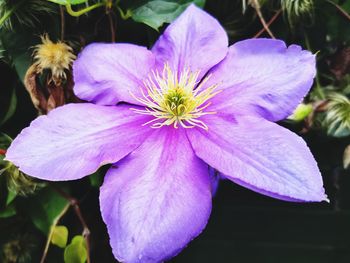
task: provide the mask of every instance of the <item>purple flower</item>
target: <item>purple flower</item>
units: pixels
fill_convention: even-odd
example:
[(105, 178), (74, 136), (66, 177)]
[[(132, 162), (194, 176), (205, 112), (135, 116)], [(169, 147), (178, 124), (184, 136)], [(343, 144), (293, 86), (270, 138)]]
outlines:
[(107, 226), (114, 255), (119, 260), (125, 262), (159, 262), (175, 255), (203, 230), (211, 212), (212, 186), (215, 182), (210, 175), (208, 166), (216, 169), (228, 179), (255, 191), (281, 200), (310, 202), (326, 200), (321, 177), (316, 163), (304, 141), (298, 136), (274, 123), (289, 116), (311, 87), (315, 73), (315, 56), (295, 45), (286, 47), (283, 41), (267, 39), (256, 39), (241, 41), (229, 47), (226, 33), (215, 19), (192, 4), (180, 17), (169, 26), (151, 50), (131, 44), (91, 44), (83, 50), (74, 64), (75, 93), (79, 97), (92, 103), (66, 105), (38, 118), (15, 139), (5, 156), (25, 173), (38, 178), (54, 181), (79, 179), (96, 171), (101, 165), (112, 163), (100, 191), (100, 205), (103, 218)]

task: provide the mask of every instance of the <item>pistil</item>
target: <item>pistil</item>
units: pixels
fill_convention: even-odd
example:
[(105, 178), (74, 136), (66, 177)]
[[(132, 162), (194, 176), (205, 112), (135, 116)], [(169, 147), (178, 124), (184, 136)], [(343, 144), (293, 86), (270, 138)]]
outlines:
[(148, 79), (144, 81), (144, 88), (141, 88), (142, 97), (136, 97), (133, 93), (132, 95), (136, 100), (145, 106), (144, 110), (136, 109), (132, 109), (138, 113), (152, 116), (155, 118), (143, 125), (151, 124), (151, 128), (160, 128), (164, 126), (173, 125), (175, 129), (180, 126), (184, 128), (190, 128), (199, 127), (208, 130), (207, 125), (199, 118), (205, 115), (216, 113), (212, 111), (204, 111), (210, 104), (210, 99), (220, 92), (217, 89), (217, 85), (212, 85), (204, 89), (204, 85), (208, 80), (210, 76), (205, 77), (201, 82), (199, 79), (199, 71), (193, 73), (188, 68), (179, 74), (177, 71), (172, 71), (166, 63), (161, 74), (157, 71), (152, 72), (152, 74)]

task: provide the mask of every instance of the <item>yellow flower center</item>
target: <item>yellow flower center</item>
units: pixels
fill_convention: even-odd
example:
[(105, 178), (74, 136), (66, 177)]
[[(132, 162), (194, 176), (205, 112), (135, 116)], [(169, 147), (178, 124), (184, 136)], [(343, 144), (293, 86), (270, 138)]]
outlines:
[(194, 73), (187, 69), (180, 73), (172, 71), (168, 65), (166, 64), (161, 74), (157, 70), (144, 82), (145, 90), (141, 88), (142, 96), (140, 99), (132, 94), (135, 99), (146, 107), (144, 110), (136, 109), (132, 109), (138, 113), (152, 116), (155, 118), (143, 125), (151, 124), (151, 128), (160, 128), (164, 126), (172, 125), (176, 128), (180, 127), (187, 128), (199, 127), (208, 130), (207, 125), (199, 117), (210, 114), (216, 113), (204, 110), (210, 105), (210, 99), (220, 92), (216, 90), (218, 85), (212, 85), (204, 89), (202, 88), (210, 76), (205, 77), (202, 81), (198, 80), (200, 71)]

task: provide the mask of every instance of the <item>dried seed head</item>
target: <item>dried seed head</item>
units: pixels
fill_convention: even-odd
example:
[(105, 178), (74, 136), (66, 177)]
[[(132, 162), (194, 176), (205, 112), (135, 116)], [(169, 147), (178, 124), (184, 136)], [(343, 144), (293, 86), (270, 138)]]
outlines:
[(52, 42), (49, 38), (47, 34), (43, 34), (45, 35), (41, 36), (42, 44), (35, 45), (34, 55), (35, 63), (38, 73), (40, 73), (45, 69), (50, 70), (52, 75), (53, 80), (65, 79), (66, 75), (65, 70), (68, 70), (76, 57), (73, 53), (73, 49), (68, 45), (60, 41), (56, 43)]

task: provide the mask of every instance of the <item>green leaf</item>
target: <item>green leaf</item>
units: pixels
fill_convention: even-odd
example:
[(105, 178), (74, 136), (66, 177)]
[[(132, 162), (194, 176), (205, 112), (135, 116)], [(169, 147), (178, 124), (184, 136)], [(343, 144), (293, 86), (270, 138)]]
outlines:
[(17, 106), (17, 102), (16, 89), (14, 88), (11, 95), (9, 102), (9, 106), (7, 110), (7, 111), (2, 119), (1, 121), (0, 119), (0, 125), (1, 125), (7, 121), (9, 119), (10, 119), (15, 112)]
[(45, 188), (35, 196), (29, 200), (25, 203), (26, 207), (34, 225), (45, 234), (49, 233), (51, 226), (55, 220), (66, 208), (69, 204), (68, 200), (67, 200), (57, 193), (50, 188)]
[(68, 230), (66, 226), (54, 226), (52, 234), (51, 242), (59, 247), (64, 248), (66, 247), (68, 238)]
[(8, 134), (2, 133), (0, 131), (0, 149), (7, 149), (10, 145), (12, 141), (12, 138), (7, 135)]
[(16, 193), (10, 190), (8, 190), (7, 200), (6, 201), (6, 205), (7, 205), (11, 204), (13, 200), (14, 200), (17, 195)]
[(64, 252), (64, 262), (67, 263), (82, 263), (86, 262), (87, 258), (87, 252), (85, 239), (82, 236), (78, 235), (73, 238), (71, 243), (67, 246)]
[(16, 210), (14, 205), (13, 204), (11, 205), (6, 207), (5, 209), (1, 210), (0, 211), (0, 218), (7, 218), (15, 215), (16, 214)]
[(65, 5), (69, 4), (74, 5), (80, 4), (88, 2), (88, 0), (49, 0), (47, 1), (51, 2), (61, 5)]
[(98, 171), (97, 171), (89, 176), (89, 178), (91, 186), (98, 188), (99, 187), (102, 185), (103, 179), (102, 175), (99, 169)]
[(143, 23), (157, 30), (165, 23), (170, 23), (180, 15), (191, 3), (195, 3), (198, 7), (203, 7), (205, 3), (205, 0), (182, 0), (178, 1), (172, 0), (152, 0), (148, 1), (143, 1), (137, 6), (131, 8), (131, 16), (134, 21)]

